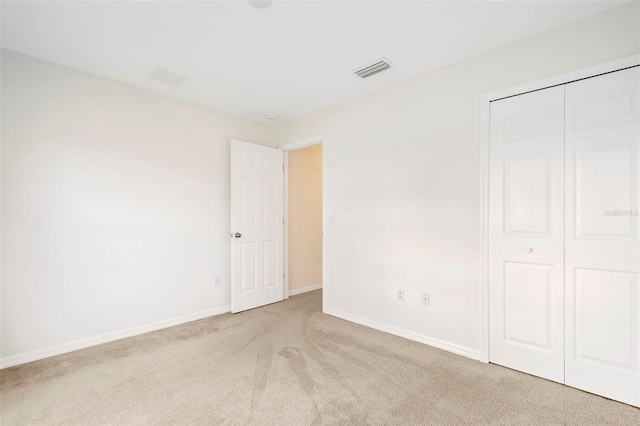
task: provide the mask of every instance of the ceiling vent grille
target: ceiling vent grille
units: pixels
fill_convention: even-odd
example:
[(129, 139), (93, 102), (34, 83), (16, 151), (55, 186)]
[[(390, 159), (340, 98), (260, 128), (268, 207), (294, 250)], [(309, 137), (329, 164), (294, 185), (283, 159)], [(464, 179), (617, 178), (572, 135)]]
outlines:
[(389, 69), (392, 68), (392, 64), (386, 58), (382, 58), (377, 60), (370, 64), (359, 68), (353, 71), (355, 74), (364, 79)]
[(183, 75), (178, 74), (167, 70), (160, 67), (155, 67), (147, 76), (148, 79), (157, 81), (170, 86), (174, 87), (178, 87), (184, 84), (188, 77)]

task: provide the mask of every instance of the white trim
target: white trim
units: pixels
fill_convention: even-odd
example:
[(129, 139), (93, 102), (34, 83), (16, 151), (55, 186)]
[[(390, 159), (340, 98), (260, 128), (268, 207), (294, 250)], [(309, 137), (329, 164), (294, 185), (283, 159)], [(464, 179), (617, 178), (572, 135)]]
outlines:
[(277, 147), (284, 151), (289, 151), (306, 147), (322, 143), (326, 140), (324, 135), (320, 135), (308, 138), (287, 144)]
[(288, 224), (289, 216), (289, 181), (288, 177), (289, 173), (289, 166), (288, 159), (289, 155), (288, 151), (283, 151), (283, 167), (284, 172), (283, 176), (284, 194), (283, 193), (284, 205), (283, 213), (284, 221), (284, 227), (283, 231), (284, 235), (283, 240), (283, 248), (284, 264), (283, 268), (284, 278), (284, 300), (288, 299), (290, 295), (289, 290), (289, 230)]
[(640, 65), (640, 55), (634, 55), (601, 64), (600, 64), (539, 80), (511, 87), (483, 95), (482, 98), (488, 102), (506, 97), (513, 96), (554, 86), (566, 84), (582, 79), (594, 77), (601, 74), (604, 74), (635, 66)]
[(332, 309), (324, 309), (323, 313), (374, 329), (401, 337), (424, 344), (440, 349), (470, 358), (478, 361), (480, 355), (478, 351), (434, 338), (384, 324), (371, 320)]
[(0, 358), (0, 369), (6, 368), (54, 356), (114, 341), (130, 337), (135, 336), (205, 318), (230, 312), (230, 305), (226, 305), (220, 307), (159, 321), (121, 330), (90, 337), (18, 354)]
[(293, 296), (317, 290), (322, 289), (322, 283), (314, 285), (313, 285), (302, 288), (291, 290), (288, 292), (289, 296)]
[(479, 360), (486, 363), (489, 363), (489, 301), (488, 297), (489, 291), (488, 283), (489, 279), (488, 275), (489, 271), (489, 240), (488, 238), (489, 216), (489, 120), (490, 102), (483, 96), (481, 102), (480, 115), (481, 119), (480, 134), (480, 215), (481, 224), (480, 229), (480, 258), (481, 262), (480, 275), (480, 297), (481, 303), (480, 316), (480, 348), (479, 346), (480, 355)]
[(631, 67), (640, 65), (640, 55), (634, 55), (628, 57), (581, 69), (487, 94), (481, 96), (480, 115), (480, 145), (481, 151), (480, 166), (481, 174), (480, 179), (481, 223), (480, 246), (481, 272), (480, 276), (481, 306), (480, 331), (480, 361), (489, 362), (489, 285), (488, 281), (489, 261), (489, 242), (488, 238), (489, 216), (489, 128), (490, 102), (500, 99), (550, 87), (569, 83), (579, 80), (593, 77)]

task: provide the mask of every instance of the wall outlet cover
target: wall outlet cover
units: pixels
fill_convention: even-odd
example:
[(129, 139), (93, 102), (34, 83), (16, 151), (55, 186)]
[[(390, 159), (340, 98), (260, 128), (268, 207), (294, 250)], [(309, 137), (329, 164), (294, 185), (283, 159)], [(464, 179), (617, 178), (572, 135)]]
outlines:
[(427, 306), (427, 307), (430, 306), (430, 293), (423, 292), (422, 295), (421, 299), (422, 301), (422, 305)]

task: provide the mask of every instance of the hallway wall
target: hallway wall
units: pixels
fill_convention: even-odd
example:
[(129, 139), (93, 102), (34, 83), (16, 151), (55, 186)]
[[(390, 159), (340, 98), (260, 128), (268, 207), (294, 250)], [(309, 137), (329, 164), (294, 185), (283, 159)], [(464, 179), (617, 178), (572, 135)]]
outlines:
[(289, 291), (297, 290), (322, 284), (322, 144), (318, 144), (288, 152), (289, 192), (288, 197), (289, 227), (288, 239), (289, 247), (289, 261), (288, 265), (289, 281)]

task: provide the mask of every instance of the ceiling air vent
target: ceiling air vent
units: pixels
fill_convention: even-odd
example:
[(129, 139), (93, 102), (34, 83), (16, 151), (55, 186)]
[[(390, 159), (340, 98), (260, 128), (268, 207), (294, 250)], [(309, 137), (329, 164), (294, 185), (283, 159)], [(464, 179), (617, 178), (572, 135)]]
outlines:
[(368, 65), (362, 67), (353, 71), (355, 74), (364, 79), (386, 70), (392, 68), (392, 64), (385, 58), (381, 58)]
[(148, 79), (154, 80), (173, 87), (178, 87), (182, 85), (188, 78), (187, 76), (181, 75), (167, 70), (160, 67), (155, 67), (147, 76)]

